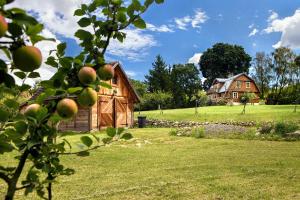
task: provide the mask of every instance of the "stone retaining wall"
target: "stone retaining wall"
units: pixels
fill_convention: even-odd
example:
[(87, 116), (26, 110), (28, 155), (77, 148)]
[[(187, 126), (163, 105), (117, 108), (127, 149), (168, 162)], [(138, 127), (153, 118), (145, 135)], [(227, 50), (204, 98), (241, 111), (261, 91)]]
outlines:
[[(217, 124), (230, 125), (239, 126), (252, 127), (257, 125), (257, 123), (253, 121), (247, 122), (227, 121), (229, 122), (203, 122), (185, 121), (175, 121), (165, 120), (151, 119), (147, 119), (147, 127), (167, 128), (171, 128), (190, 127), (200, 126), (202, 125)], [(135, 124), (136, 127), (138, 124), (136, 119)]]

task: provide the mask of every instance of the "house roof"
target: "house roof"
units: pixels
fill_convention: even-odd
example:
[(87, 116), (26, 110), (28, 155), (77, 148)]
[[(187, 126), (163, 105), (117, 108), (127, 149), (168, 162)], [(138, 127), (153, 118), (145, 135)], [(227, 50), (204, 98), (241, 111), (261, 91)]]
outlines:
[[(140, 98), (133, 86), (125, 72), (122, 67), (120, 63), (118, 62), (110, 62), (112, 63), (108, 63), (115, 69), (117, 69), (118, 68), (122, 73), (124, 77), (124, 79), (127, 83), (129, 87), (129, 89), (133, 94), (136, 101), (134, 102), (140, 102)], [(32, 101), (36, 99), (39, 95), (45, 91), (46, 90), (42, 87), (39, 87), (36, 92), (32, 95), (30, 99), (29, 99), (20, 106), (22, 107), (27, 105), (29, 101)], [(46, 100), (56, 99), (60, 97), (58, 96), (50, 96), (52, 97), (48, 97)]]
[(131, 90), (135, 97), (138, 103), (139, 101), (140, 103), (140, 98), (132, 84), (123, 68), (119, 62), (113, 62), (109, 64), (113, 65), (113, 67), (114, 69), (119, 68), (122, 73), (124, 76), (125, 80), (129, 86), (130, 91)]
[[(226, 79), (227, 78), (217, 78), (212, 82), (214, 83), (216, 81), (224, 83), (222, 87), (219, 89), (218, 93), (222, 93), (227, 91), (230, 87), (230, 86), (234, 80), (240, 76), (244, 75), (248, 77), (249, 79), (253, 81), (255, 85), (256, 85), (255, 81), (245, 73), (242, 73), (238, 74), (234, 76), (230, 77)], [(258, 89), (258, 90), (260, 89), (256, 86)]]

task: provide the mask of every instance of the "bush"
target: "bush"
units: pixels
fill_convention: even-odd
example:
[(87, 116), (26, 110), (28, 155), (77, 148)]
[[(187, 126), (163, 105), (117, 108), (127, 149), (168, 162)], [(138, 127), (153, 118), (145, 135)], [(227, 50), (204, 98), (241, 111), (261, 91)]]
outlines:
[(193, 129), (194, 134), (193, 134), (195, 138), (204, 138), (205, 136), (205, 131), (204, 127), (199, 127), (201, 128), (195, 127), (197, 128)]
[(172, 96), (170, 93), (158, 92), (154, 93), (148, 93), (144, 95), (140, 104), (140, 109), (143, 110), (154, 110), (158, 109), (159, 104), (160, 105), (162, 109), (167, 109), (172, 108), (173, 97)]
[(272, 123), (262, 123), (260, 128), (259, 129), (260, 134), (270, 134), (273, 128), (274, 127)]
[(219, 105), (224, 106), (222, 105), (227, 105), (228, 101), (225, 99), (221, 98), (217, 103), (217, 105)]
[(276, 134), (284, 136), (288, 133), (294, 132), (295, 131), (299, 129), (297, 128), (299, 128), (297, 124), (293, 123), (281, 122), (279, 122), (275, 124), (274, 130)]

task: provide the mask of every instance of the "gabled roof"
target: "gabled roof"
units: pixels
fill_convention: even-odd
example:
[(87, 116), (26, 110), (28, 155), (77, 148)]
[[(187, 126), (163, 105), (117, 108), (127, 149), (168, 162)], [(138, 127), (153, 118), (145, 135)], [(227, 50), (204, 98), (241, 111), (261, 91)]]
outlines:
[(259, 89), (256, 84), (254, 80), (245, 73), (242, 73), (238, 74), (234, 76), (227, 78), (228, 79), (222, 78), (217, 78), (213, 81), (213, 85), (215, 81), (216, 83), (216, 81), (224, 83), (222, 87), (219, 89), (218, 93), (222, 93), (227, 91), (230, 87), (233, 81), (237, 78), (243, 75), (244, 75), (254, 82), (254, 83), (258, 90), (259, 90)]
[(113, 63), (109, 63), (113, 66), (114, 69), (119, 68), (122, 73), (124, 76), (125, 80), (129, 86), (129, 88), (134, 95), (135, 99), (136, 97), (136, 102), (140, 102), (140, 98), (132, 84), (123, 68), (119, 62), (111, 62)]

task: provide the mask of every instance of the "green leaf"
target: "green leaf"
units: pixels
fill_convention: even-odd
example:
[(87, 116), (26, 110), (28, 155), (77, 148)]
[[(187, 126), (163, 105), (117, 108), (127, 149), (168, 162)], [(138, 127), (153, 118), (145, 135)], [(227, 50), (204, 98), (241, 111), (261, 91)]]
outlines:
[(44, 26), (41, 24), (37, 24), (33, 26), (29, 26), (28, 30), (26, 31), (27, 35), (32, 36), (30, 35), (35, 35), (39, 33), (43, 30)]
[(75, 36), (79, 38), (81, 40), (92, 40), (93, 38), (93, 36), (90, 32), (80, 29), (75, 33)]
[(20, 25), (25, 25), (29, 26), (38, 24), (38, 22), (35, 18), (23, 13), (15, 13), (17, 14), (13, 14), (12, 17), (13, 21), (19, 24)]
[(109, 84), (105, 82), (102, 82), (102, 81), (98, 84), (101, 86), (105, 88), (112, 89), (112, 86)]
[(23, 84), (23, 85), (19, 87), (19, 89), (21, 92), (29, 90), (31, 87), (31, 86), (27, 84)]
[(7, 153), (5, 152), (10, 152), (14, 149), (12, 145), (7, 142), (3, 141), (0, 140), (0, 154)]
[(25, 73), (21, 71), (17, 72), (14, 72), (14, 76), (15, 74), (18, 78), (23, 79), (26, 77), (26, 73)]
[(26, 11), (22, 9), (18, 8), (12, 8), (5, 11), (10, 12), (12, 12), (14, 14), (21, 13), (22, 14), (26, 14)]
[(91, 19), (86, 17), (83, 17), (85, 18), (81, 18), (77, 23), (80, 25), (78, 26), (85, 27), (86, 27), (90, 25), (91, 23)]
[(3, 108), (0, 108), (0, 122), (6, 122), (8, 120), (9, 116), (9, 112)]
[(70, 94), (73, 94), (81, 91), (84, 89), (81, 87), (71, 87), (73, 88), (68, 88), (67, 92)]
[(40, 74), (37, 72), (32, 72), (27, 76), (30, 78), (36, 78), (40, 77)]
[(85, 146), (90, 147), (93, 143), (93, 141), (90, 137), (86, 136), (82, 136), (80, 139), (84, 145), (87, 145)]
[(148, 7), (155, 1), (153, 0), (146, 0), (144, 4), (147, 8)]
[(146, 24), (144, 20), (143, 19), (139, 17), (139, 18), (136, 19), (133, 23), (134, 26), (141, 29), (145, 29), (146, 28)]
[(27, 129), (28, 127), (25, 121), (17, 121), (15, 124), (15, 128), (18, 134), (23, 135), (27, 132)]
[(15, 79), (10, 75), (6, 73), (3, 74), (3, 79), (4, 83), (7, 87), (11, 87), (15, 86)]
[(156, 0), (154, 1), (158, 4), (160, 4), (164, 3), (164, 0)]
[(9, 50), (8, 49), (3, 47), (3, 48), (0, 49), (5, 53), (5, 54), (7, 58), (11, 60), (12, 58), (11, 59), (11, 54)]
[(31, 35), (30, 38), (32, 43), (35, 44), (39, 42), (44, 40), (49, 41), (55, 42), (56, 40), (53, 38), (46, 38), (40, 35)]
[(22, 27), (19, 25), (15, 23), (9, 23), (8, 26), (8, 30), (10, 34), (14, 37), (18, 37), (22, 35), (23, 33)]
[(74, 16), (82, 16), (86, 13), (82, 10), (80, 9), (77, 9), (76, 11), (75, 9)]
[(12, 108), (16, 110), (19, 109), (19, 103), (16, 101), (12, 99), (6, 99), (4, 102), (4, 103), (7, 107)]
[(128, 133), (126, 133), (122, 135), (121, 138), (122, 139), (129, 140), (133, 138), (132, 134)]
[(62, 56), (65, 54), (65, 50), (67, 46), (65, 42), (58, 44), (57, 47), (57, 53)]
[(58, 62), (57, 64), (56, 60), (53, 56), (49, 56), (51, 57), (48, 57), (46, 63), (45, 61), (46, 64), (51, 66), (55, 68), (58, 68)]
[(117, 130), (114, 128), (109, 127), (109, 128), (106, 129), (106, 131), (107, 135), (113, 138), (117, 133)]

